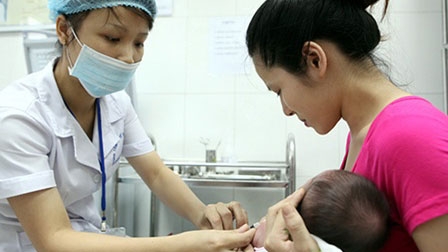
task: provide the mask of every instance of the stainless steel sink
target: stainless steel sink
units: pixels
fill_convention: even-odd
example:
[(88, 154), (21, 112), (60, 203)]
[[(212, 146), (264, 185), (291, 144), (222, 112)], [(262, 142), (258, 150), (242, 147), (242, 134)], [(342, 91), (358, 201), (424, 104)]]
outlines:
[(183, 162), (180, 164), (176, 162), (165, 161), (166, 165), (175, 172), (179, 174), (182, 178), (205, 179), (234, 180), (278, 180), (283, 180), (287, 177), (285, 173), (286, 164), (281, 162), (261, 163), (250, 162), (242, 163), (217, 163)]

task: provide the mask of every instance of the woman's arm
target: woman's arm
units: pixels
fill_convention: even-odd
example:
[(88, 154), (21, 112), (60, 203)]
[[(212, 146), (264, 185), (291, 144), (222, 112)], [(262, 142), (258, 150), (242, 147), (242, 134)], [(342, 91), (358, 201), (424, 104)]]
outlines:
[(142, 178), (152, 191), (156, 194), (159, 199), (181, 216), (191, 221), (197, 228), (229, 229), (233, 229), (233, 220), (236, 220), (236, 227), (240, 227), (248, 222), (247, 214), (238, 202), (231, 202), (227, 204), (221, 203), (213, 204), (205, 206), (182, 180), (179, 176), (166, 167), (163, 162), (155, 151), (141, 156), (128, 158), (128, 161)]
[(418, 226), (414, 231), (412, 236), (418, 247), (421, 252), (443, 252), (448, 251), (448, 214), (443, 216), (439, 217)]
[(56, 188), (52, 188), (26, 194), (19, 196), (8, 198), (10, 204), (17, 216), (24, 229), (37, 251), (64, 251), (68, 252), (73, 251), (94, 251), (98, 252), (105, 251), (109, 252), (120, 251), (234, 251), (233, 248), (242, 248), (247, 246), (250, 242), (254, 234), (254, 230), (249, 230), (247, 224), (238, 230), (227, 231), (209, 230), (188, 232), (172, 236), (152, 238), (131, 238), (112, 236), (95, 233), (79, 232), (73, 230), (59, 194)]

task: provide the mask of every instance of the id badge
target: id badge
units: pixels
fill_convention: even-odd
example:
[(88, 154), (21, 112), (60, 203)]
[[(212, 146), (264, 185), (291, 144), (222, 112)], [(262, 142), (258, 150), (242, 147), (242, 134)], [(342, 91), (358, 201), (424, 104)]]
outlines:
[(116, 227), (114, 228), (107, 228), (105, 232), (101, 232), (100, 230), (100, 233), (108, 235), (123, 237), (126, 237), (126, 231), (125, 227)]

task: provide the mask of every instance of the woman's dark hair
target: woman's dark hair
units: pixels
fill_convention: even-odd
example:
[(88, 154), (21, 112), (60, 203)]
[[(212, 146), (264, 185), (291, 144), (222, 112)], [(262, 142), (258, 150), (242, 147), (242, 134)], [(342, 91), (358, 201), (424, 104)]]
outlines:
[(309, 232), (336, 246), (345, 252), (371, 252), (378, 251), (384, 244), (388, 236), (389, 218), (389, 206), (386, 198), (382, 192), (369, 180), (359, 175), (343, 170), (335, 170), (328, 173), (325, 173), (317, 179), (312, 181), (298, 209)]
[[(300, 73), (304, 71), (302, 49), (306, 42), (320, 39), (330, 41), (337, 45), (340, 50), (352, 59), (361, 61), (367, 58), (372, 58), (372, 52), (380, 42), (381, 36), (376, 20), (365, 9), (373, 5), (379, 0), (266, 0), (255, 13), (249, 25), (246, 36), (246, 42), (250, 56), (259, 55), (266, 67), (277, 65), (292, 73)], [(389, 1), (386, 0), (383, 15), (385, 15)]]

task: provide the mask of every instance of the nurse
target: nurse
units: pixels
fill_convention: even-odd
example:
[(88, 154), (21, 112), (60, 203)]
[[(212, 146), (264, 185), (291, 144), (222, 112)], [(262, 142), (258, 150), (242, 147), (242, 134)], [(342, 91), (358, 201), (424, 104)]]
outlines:
[[(51, 62), (41, 71), (25, 77), (13, 83), (0, 92), (0, 217), (0, 251), (207, 251), (228, 251), (248, 246), (255, 232), (248, 229), (246, 212), (236, 202), (204, 205), (183, 182), (180, 178), (165, 166), (156, 152), (132, 107), (130, 99), (123, 90), (131, 80), (143, 56), (145, 42), (152, 27), (156, 12), (155, 0), (49, 0), (50, 13), (56, 24), (56, 32), (62, 48), (62, 55)], [(167, 237), (145, 238), (131, 238), (114, 236), (106, 234), (125, 235), (117, 230), (108, 227), (105, 215), (105, 183), (118, 168), (120, 156), (124, 156), (153, 192), (166, 204), (201, 230), (183, 233)], [(99, 189), (102, 193), (101, 215), (92, 195)], [(232, 231), (234, 223), (238, 229)]]
[[(347, 139), (347, 150), (341, 168), (361, 175), (374, 182), (387, 197), (391, 210), (390, 236), (382, 251), (422, 251), (427, 252), (448, 251), (448, 116), (424, 99), (397, 88), (379, 68), (379, 63), (373, 53), (381, 40), (381, 35), (376, 21), (366, 10), (379, 0), (266, 0), (254, 15), (248, 27), (246, 40), (249, 54), (252, 58), (258, 74), (270, 90), (278, 95), (285, 115), (295, 116), (308, 127), (312, 127), (318, 134), (326, 134), (332, 130), (341, 118), (348, 124), (350, 132)], [(267, 238), (264, 246), (270, 251), (319, 251), (315, 242), (309, 234), (294, 207), (300, 202), (302, 191), (298, 191), (289, 198), (270, 208), (267, 217)], [(385, 15), (389, 1), (385, 0)], [(426, 52), (422, 43), (421, 54)], [(288, 230), (293, 240), (283, 230)]]

